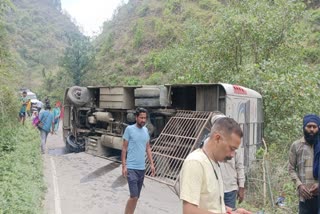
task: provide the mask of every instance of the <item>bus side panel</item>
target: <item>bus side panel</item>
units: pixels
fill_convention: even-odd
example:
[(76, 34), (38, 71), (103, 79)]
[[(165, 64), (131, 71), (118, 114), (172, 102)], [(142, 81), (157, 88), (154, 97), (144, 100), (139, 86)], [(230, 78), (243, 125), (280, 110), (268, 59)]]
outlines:
[(243, 136), (242, 141), (240, 146), (244, 153), (244, 160), (245, 170), (248, 171), (251, 162), (255, 160), (256, 153), (257, 147), (261, 145), (262, 122), (259, 115), (260, 113), (259, 111), (262, 107), (262, 102), (259, 102), (257, 98), (253, 98), (241, 96), (227, 96), (226, 103), (226, 115), (236, 120), (240, 125), (243, 131)]

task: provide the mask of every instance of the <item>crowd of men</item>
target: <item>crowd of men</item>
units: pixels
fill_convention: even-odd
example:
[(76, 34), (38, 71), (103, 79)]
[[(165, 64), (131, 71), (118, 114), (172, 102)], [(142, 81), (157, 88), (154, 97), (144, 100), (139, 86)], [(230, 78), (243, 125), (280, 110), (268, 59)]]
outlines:
[[(60, 120), (63, 116), (63, 109), (60, 101), (55, 102), (55, 107), (51, 110), (50, 100), (47, 96), (44, 101), (45, 105), (40, 101), (37, 102), (36, 107), (37, 109), (32, 112), (32, 124), (39, 130), (41, 142), (40, 145), (41, 153), (44, 154), (46, 153), (46, 143), (49, 133), (53, 134), (57, 134), (58, 128), (59, 128)], [(20, 99), (21, 105), (19, 113), (19, 120), (23, 126), (27, 116), (31, 116), (31, 111), (30, 107), (28, 108), (31, 104), (30, 99), (27, 98), (27, 92), (23, 91)]]
[[(185, 160), (180, 173), (180, 188), (179, 196), (182, 201), (183, 214), (235, 213), (244, 214), (252, 213), (244, 209), (236, 207), (236, 198), (239, 205), (244, 199), (244, 191), (245, 179), (243, 162), (244, 156), (241, 144), (241, 140), (243, 133), (238, 123), (233, 119), (221, 114), (217, 114), (211, 120), (212, 128), (209, 136), (204, 142), (201, 147), (189, 154)], [(303, 136), (291, 145), (289, 153), (289, 170), (290, 176), (296, 186), (299, 198), (299, 214), (320, 214), (319, 209), (320, 201), (319, 196), (319, 182), (320, 172), (319, 168), (320, 162), (320, 141), (319, 137), (320, 117), (314, 114), (308, 114), (303, 119)], [(145, 126), (147, 120), (148, 114), (147, 110), (143, 108), (137, 108), (135, 113), (136, 123), (132, 125), (127, 126), (123, 135), (122, 162), (122, 174), (128, 181), (130, 196), (126, 204), (125, 210), (125, 214), (133, 214), (140, 196), (145, 174), (145, 157), (147, 154), (151, 167), (152, 176), (154, 176), (156, 170), (153, 161), (150, 144), (150, 139), (147, 128)], [(57, 102), (52, 113), (50, 103), (47, 98), (42, 112), (40, 107), (39, 121), (36, 125), (40, 129), (41, 147), (41, 152), (45, 154), (45, 145), (48, 134), (56, 132), (59, 124), (61, 102)], [(24, 125), (26, 114), (28, 101), (26, 97), (27, 93), (23, 91), (21, 99), (21, 108), (19, 114), (20, 121)], [(41, 128), (38, 124), (42, 123)]]
[[(182, 201), (183, 214), (215, 214), (228, 213), (248, 214), (252, 212), (236, 207), (236, 198), (239, 205), (244, 199), (244, 191), (245, 179), (243, 162), (244, 156), (241, 144), (241, 140), (243, 133), (238, 123), (233, 119), (221, 114), (217, 114), (211, 120), (212, 126), (210, 134), (201, 147), (189, 154), (185, 160), (180, 173), (179, 182), (180, 186), (179, 196)], [(300, 200), (299, 207), (299, 214), (319, 214), (319, 163), (320, 153), (319, 132), (320, 120), (318, 116), (313, 114), (307, 114), (303, 120), (303, 130), (304, 136), (292, 144), (289, 155), (289, 169), (290, 175), (297, 188)], [(143, 183), (145, 172), (145, 157), (146, 153), (151, 165), (152, 175), (154, 175), (156, 170), (154, 166), (150, 147), (148, 130), (145, 126), (148, 114), (147, 110), (139, 107), (136, 111), (136, 123), (127, 127), (123, 136), (122, 163), (122, 170), (123, 176), (127, 178), (130, 195), (125, 208), (125, 214), (133, 214), (137, 204)]]

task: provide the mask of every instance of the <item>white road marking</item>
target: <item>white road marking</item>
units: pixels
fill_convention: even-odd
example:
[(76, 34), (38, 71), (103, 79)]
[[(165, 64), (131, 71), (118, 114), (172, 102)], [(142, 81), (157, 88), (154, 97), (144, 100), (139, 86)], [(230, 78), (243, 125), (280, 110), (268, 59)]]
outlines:
[(55, 214), (61, 214), (61, 209), (60, 200), (59, 189), (57, 180), (55, 164), (53, 159), (54, 158), (50, 157), (52, 169), (53, 185), (54, 193), (55, 209)]

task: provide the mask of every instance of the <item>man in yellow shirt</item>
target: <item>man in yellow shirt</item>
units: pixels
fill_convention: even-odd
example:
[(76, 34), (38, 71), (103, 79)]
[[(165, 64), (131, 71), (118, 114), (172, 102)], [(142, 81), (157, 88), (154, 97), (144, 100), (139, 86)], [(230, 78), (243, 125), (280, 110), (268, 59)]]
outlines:
[(235, 154), (235, 150), (239, 147), (243, 133), (238, 123), (230, 118), (225, 117), (219, 119), (213, 124), (208, 141), (200, 148), (189, 154), (184, 162), (180, 175), (180, 198), (183, 202), (183, 214), (211, 214), (230, 213), (249, 214), (251, 213), (241, 208), (232, 210), (224, 205), (224, 194), (223, 183), (220, 170), (219, 162), (232, 158)]

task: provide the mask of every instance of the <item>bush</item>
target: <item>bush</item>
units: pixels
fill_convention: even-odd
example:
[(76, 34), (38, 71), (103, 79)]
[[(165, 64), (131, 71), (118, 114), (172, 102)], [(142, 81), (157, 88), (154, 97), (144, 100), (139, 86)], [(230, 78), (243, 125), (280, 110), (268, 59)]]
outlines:
[[(32, 127), (28, 122), (25, 126), (23, 126), (15, 124), (15, 127), (7, 124), (6, 128), (0, 130), (1, 144), (3, 148), (3, 139), (7, 140), (6, 146), (11, 145), (10, 150), (4, 150), (0, 151), (0, 199), (0, 213), (20, 213), (31, 214), (42, 213), (42, 199), (43, 201), (45, 187), (42, 172), (43, 168), (39, 145), (39, 135), (37, 130)], [(9, 134), (10, 137), (6, 136)], [(2, 127), (6, 127), (1, 125), (0, 125)]]
[(144, 32), (143, 30), (144, 26), (144, 22), (142, 21), (138, 21), (133, 28), (133, 44), (135, 48), (139, 48), (142, 44), (144, 36)]

